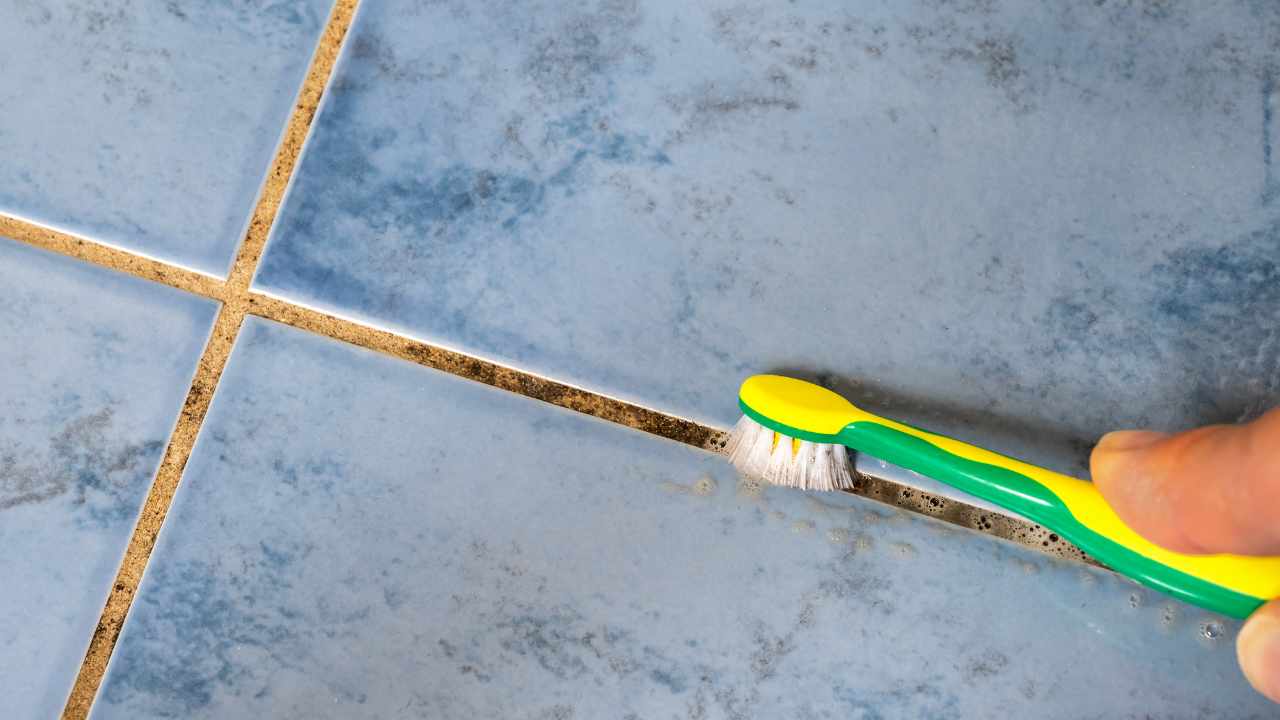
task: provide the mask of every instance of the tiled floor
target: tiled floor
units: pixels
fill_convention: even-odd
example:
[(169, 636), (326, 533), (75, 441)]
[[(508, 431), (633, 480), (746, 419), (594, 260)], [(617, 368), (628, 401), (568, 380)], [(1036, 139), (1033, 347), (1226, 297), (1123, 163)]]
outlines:
[[(4, 546), (0, 655), (0, 717), (688, 717), (1271, 717), (1234, 668), (1233, 624), (1138, 589), (1113, 575), (853, 496), (815, 497), (743, 487), (704, 443), (735, 418), (735, 386), (747, 373), (778, 369), (819, 379), (871, 407), (1078, 473), (1094, 436), (1117, 425), (1172, 427), (1247, 416), (1280, 400), (1280, 238), (1272, 163), (1280, 7), (1246, 3), (797, 2), (367, 3), (333, 63), (352, 4), (316, 1), (147, 5), (1, 0), (0, 61), (0, 119), (0, 229), (21, 242), (0, 241), (0, 545)], [(862, 469), (919, 486), (926, 482), (861, 457)], [(981, 512), (953, 503), (938, 515), (968, 525)], [(300, 160), (299, 145), (325, 81), (329, 86)]]

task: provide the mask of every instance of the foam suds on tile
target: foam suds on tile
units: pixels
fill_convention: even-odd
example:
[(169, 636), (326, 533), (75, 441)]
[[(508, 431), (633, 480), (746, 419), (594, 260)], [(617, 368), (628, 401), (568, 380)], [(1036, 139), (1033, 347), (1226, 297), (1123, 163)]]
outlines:
[(718, 488), (717, 482), (709, 476), (705, 475), (688, 485), (667, 481), (662, 482), (660, 486), (664, 491), (675, 494), (690, 495), (701, 497), (708, 497), (715, 494)]
[(791, 528), (793, 533), (800, 534), (807, 534), (815, 530), (816, 525), (813, 521), (805, 519), (801, 519), (793, 522)]
[[(887, 524), (891, 525), (910, 521), (914, 515), (897, 508), (861, 510), (855, 506), (836, 505), (822, 500), (820, 495), (805, 493), (803, 511), (795, 518), (772, 505), (769, 493), (775, 490), (756, 480), (738, 477), (735, 494), (737, 499), (769, 519), (781, 523), (793, 535), (819, 535), (824, 544), (845, 549), (847, 553), (874, 553), (877, 547), (876, 534), (858, 529)], [(1024, 537), (1012, 538), (1024, 545), (1043, 550), (1049, 557), (1041, 562), (1025, 559), (1012, 560), (1025, 575), (1038, 575), (1046, 564), (1070, 571), (1074, 562), (1085, 556), (1056, 534), (1038, 525), (1023, 528)], [(718, 484), (708, 474), (688, 484), (665, 481), (660, 485), (665, 491), (682, 495), (708, 497), (717, 494)], [(1208, 649), (1220, 646), (1227, 630), (1225, 624), (1212, 616), (1192, 625), (1197, 642)], [(1177, 603), (1169, 602), (1153, 609), (1158, 628), (1164, 633), (1174, 632), (1180, 626), (1181, 610)], [(1110, 584), (1108, 575), (1097, 568), (1076, 566), (1075, 577), (1082, 587), (1096, 591)], [(883, 556), (899, 560), (909, 560), (917, 557), (920, 551), (911, 543), (895, 541), (883, 546)], [(1146, 590), (1137, 588), (1123, 598), (1125, 612), (1142, 613), (1147, 605)], [(959, 531), (950, 526), (924, 521), (932, 532), (942, 535), (952, 534)], [(982, 519), (988, 526), (975, 528), (990, 530), (990, 525), (1007, 521), (1001, 516), (983, 514)], [(913, 490), (906, 494), (929, 505), (929, 496)], [(938, 506), (945, 507), (946, 500), (942, 500)], [(854, 513), (853, 519), (844, 513)]]
[(739, 477), (738, 481), (737, 490), (739, 495), (746, 498), (757, 499), (763, 496), (764, 487), (760, 480), (751, 478)]
[(1207, 619), (1200, 622), (1198, 635), (1204, 645), (1211, 648), (1216, 647), (1225, 634), (1225, 629), (1223, 623), (1214, 619)]
[(892, 544), (892, 550), (895, 555), (901, 558), (911, 558), (917, 556), (917, 550), (913, 545), (903, 542), (896, 542)]

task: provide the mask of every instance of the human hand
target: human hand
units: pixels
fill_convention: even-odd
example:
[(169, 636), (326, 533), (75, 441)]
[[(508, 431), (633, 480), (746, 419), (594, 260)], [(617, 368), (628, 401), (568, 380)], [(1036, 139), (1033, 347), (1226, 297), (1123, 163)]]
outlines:
[[(1280, 555), (1280, 407), (1249, 424), (1211, 426), (1172, 435), (1147, 431), (1121, 431), (1105, 435), (1091, 454), (1092, 479), (1123, 521), (1151, 541), (1172, 550), (1189, 553), (1225, 552), (1249, 555)], [(1246, 677), (1259, 692), (1280, 703), (1280, 599), (1264, 605), (1247, 620), (1237, 639), (1237, 656)]]

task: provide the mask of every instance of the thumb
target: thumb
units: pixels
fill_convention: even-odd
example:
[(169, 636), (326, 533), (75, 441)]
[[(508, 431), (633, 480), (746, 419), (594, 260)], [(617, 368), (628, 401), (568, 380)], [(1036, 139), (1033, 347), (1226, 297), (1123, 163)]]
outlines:
[(1175, 551), (1197, 553), (1280, 554), (1280, 407), (1249, 424), (1211, 426), (1173, 435), (1142, 431), (1123, 431), (1105, 435), (1094, 450), (1090, 461), (1093, 481), (1124, 522), (1151, 541)]
[(1254, 688), (1273, 701), (1280, 702), (1280, 601), (1274, 601), (1259, 609), (1247, 620), (1237, 639), (1237, 656), (1243, 672)]

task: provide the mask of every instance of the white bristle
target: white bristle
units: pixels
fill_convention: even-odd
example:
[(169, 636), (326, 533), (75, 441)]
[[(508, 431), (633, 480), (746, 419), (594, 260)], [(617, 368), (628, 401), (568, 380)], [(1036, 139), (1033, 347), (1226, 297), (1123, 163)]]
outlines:
[(847, 453), (844, 445), (834, 444), (818, 444), (813, 469), (808, 478), (807, 488), (825, 491), (849, 489), (853, 488), (853, 478), (849, 469)]
[(806, 490), (830, 491), (852, 489), (854, 484), (846, 448), (842, 445), (802, 441), (796, 446), (791, 437), (777, 433), (744, 416), (733, 429), (725, 448), (730, 460), (741, 474), (749, 478), (760, 479), (772, 484)]
[(762, 478), (769, 461), (773, 445), (773, 431), (745, 417), (735, 428), (733, 434), (739, 437), (732, 437), (726, 447), (732, 447), (729, 458), (741, 474), (753, 478)]
[(836, 470), (833, 476), (834, 490), (851, 490), (855, 488), (854, 478), (851, 469), (853, 458), (849, 457), (848, 449), (843, 445), (836, 445), (833, 453), (836, 466)]
[(725, 453), (732, 459), (735, 454), (742, 445), (745, 439), (752, 436), (752, 429), (762, 427), (750, 418), (744, 415), (740, 419), (730, 433), (724, 449)]
[(813, 470), (809, 478), (810, 485), (816, 489), (825, 490), (829, 489), (833, 465), (833, 450), (830, 444), (820, 444), (817, 448)]
[(789, 486), (793, 462), (793, 449), (794, 445), (792, 438), (778, 433), (774, 433), (773, 449), (763, 476), (764, 481), (774, 484)]
[(812, 478), (817, 455), (817, 444), (807, 441), (801, 441), (794, 460), (796, 468), (794, 475), (796, 482), (795, 487), (806, 488), (810, 487), (810, 479)]

